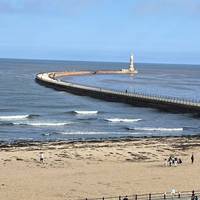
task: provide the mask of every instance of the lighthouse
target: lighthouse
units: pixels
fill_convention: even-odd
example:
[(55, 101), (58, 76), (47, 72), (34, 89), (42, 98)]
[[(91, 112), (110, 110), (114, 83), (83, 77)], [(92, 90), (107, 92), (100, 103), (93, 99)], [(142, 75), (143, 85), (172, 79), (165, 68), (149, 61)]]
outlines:
[(129, 71), (132, 72), (136, 71), (135, 67), (134, 66), (134, 59), (133, 54), (131, 54), (130, 59)]
[(131, 54), (130, 59), (130, 63), (128, 69), (127, 68), (125, 69), (121, 69), (122, 73), (130, 74), (134, 74), (138, 73), (138, 72), (135, 67), (134, 64), (134, 58), (133, 54)]

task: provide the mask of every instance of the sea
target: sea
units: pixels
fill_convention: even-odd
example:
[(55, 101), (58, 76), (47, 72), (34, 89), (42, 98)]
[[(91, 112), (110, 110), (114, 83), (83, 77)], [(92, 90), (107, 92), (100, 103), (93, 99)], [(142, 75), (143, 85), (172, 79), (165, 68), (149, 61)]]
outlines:
[[(27, 141), (58, 141), (62, 140), (73, 141), (98, 140), (137, 137), (169, 136), (200, 135), (200, 114), (194, 114), (169, 113), (156, 109), (144, 107), (137, 107), (122, 103), (104, 101), (85, 96), (80, 96), (61, 91), (57, 91), (40, 85), (35, 82), (35, 78), (36, 74), (41, 72), (60, 71), (99, 70), (116, 70), (128, 67), (128, 63), (106, 62), (68, 61), (36, 60), (8, 59), (0, 59), (0, 141), (6, 142)], [(200, 101), (200, 65), (153, 64), (141, 63), (136, 63), (136, 67), (138, 71), (138, 75), (105, 75), (66, 77), (61, 79), (80, 84), (121, 91), (135, 92), (161, 96), (176, 97), (187, 100)]]

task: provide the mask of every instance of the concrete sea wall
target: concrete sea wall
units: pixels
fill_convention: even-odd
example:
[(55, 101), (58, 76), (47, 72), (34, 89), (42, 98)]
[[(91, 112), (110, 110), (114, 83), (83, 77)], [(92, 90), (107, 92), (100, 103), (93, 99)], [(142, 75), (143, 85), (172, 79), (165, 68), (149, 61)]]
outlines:
[[(36, 79), (38, 83), (55, 89), (64, 91), (79, 95), (88, 96), (108, 101), (116, 102), (120, 102), (133, 105), (135, 106), (148, 107), (156, 108), (171, 112), (194, 113), (200, 113), (200, 102), (187, 101), (183, 99), (164, 97), (154, 96), (143, 94), (122, 92), (95, 87), (82, 85), (59, 80), (57, 78), (65, 76), (89, 75), (93, 75), (97, 72), (85, 71), (80, 72), (57, 72), (43, 73), (37, 74)], [(105, 71), (99, 71), (98, 74), (105, 74)], [(113, 71), (106, 71), (106, 74), (113, 73)], [(120, 71), (116, 71), (116, 74), (121, 73), (125, 73)]]

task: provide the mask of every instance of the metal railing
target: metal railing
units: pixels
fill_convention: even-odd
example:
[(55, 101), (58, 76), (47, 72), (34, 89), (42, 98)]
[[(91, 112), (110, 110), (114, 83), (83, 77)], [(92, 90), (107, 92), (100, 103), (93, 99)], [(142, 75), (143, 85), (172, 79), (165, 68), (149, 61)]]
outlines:
[(200, 192), (199, 190), (195, 191), (194, 190), (192, 191), (187, 191), (177, 192), (175, 191), (162, 193), (158, 193), (140, 194), (129, 195), (119, 196), (114, 196), (98, 198), (91, 198), (77, 199), (80, 200), (170, 200), (184, 200), (198, 200), (200, 197)]
[(59, 80), (54, 78), (55, 77), (55, 73), (53, 72), (51, 73), (46, 73), (37, 75), (37, 78), (44, 81), (53, 83), (64, 86), (71, 87), (84, 90), (93, 91), (100, 93), (104, 93), (118, 95), (136, 98), (137, 99), (143, 99), (152, 101), (156, 101), (162, 103), (171, 103), (179, 105), (188, 106), (190, 106), (200, 108), (200, 100), (187, 100), (183, 98), (175, 97), (163, 96), (159, 95), (155, 95), (144, 93), (134, 91), (133, 93), (123, 92), (122, 92), (115, 90), (112, 89), (112, 90), (91, 86), (77, 84), (69, 82)]

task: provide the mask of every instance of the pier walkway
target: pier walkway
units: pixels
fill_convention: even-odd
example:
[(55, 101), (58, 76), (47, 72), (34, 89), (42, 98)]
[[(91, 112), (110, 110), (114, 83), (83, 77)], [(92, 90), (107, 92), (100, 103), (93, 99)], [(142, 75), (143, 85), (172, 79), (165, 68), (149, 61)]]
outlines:
[(129, 104), (136, 106), (156, 108), (172, 112), (192, 113), (196, 113), (200, 114), (200, 101), (191, 101), (178, 98), (175, 98), (160, 96), (149, 95), (147, 94), (123, 92), (113, 90), (98, 88), (100, 87), (87, 86), (79, 84), (75, 84), (70, 82), (63, 81), (57, 78), (68, 76), (90, 75), (99, 74), (131, 74), (131, 72), (117, 71), (95, 71), (97, 72), (89, 71), (81, 71), (77, 72), (55, 72), (43, 73), (37, 74), (36, 79), (38, 83), (55, 89), (69, 92), (74, 94), (93, 97), (94, 98), (102, 99), (108, 101), (117, 102), (121, 102)]

